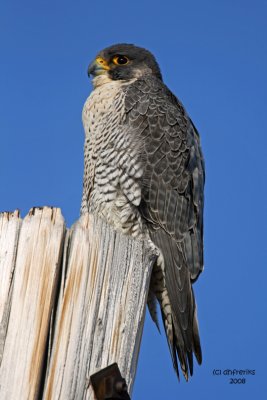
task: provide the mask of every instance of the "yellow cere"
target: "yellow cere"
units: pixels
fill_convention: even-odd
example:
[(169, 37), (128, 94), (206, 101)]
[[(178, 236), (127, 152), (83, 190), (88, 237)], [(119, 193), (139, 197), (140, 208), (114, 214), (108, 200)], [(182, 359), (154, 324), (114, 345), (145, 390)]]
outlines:
[(102, 68), (106, 70), (110, 70), (110, 68), (106, 60), (101, 57), (97, 57), (96, 59), (97, 65), (98, 63), (101, 67)]

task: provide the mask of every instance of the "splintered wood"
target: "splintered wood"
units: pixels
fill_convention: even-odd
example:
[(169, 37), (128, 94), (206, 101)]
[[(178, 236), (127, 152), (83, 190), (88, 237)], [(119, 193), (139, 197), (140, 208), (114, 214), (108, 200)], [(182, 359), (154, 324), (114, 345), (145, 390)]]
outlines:
[(21, 225), (21, 220), (19, 217), (19, 213), (17, 210), (13, 213), (4, 212), (0, 214), (0, 366), (2, 359), (8, 321), (11, 303), (10, 298), (13, 281), (13, 274), (15, 263), (19, 230)]
[[(6, 274), (2, 277), (2, 263), (6, 257), (1, 260), (0, 273), (2, 279), (7, 281), (11, 279), (13, 285), (12, 292), (4, 301), (5, 307), (11, 311), (5, 314), (3, 324), (7, 325), (6, 337), (0, 340), (4, 342), (0, 374), (0, 399), (38, 399), (40, 386), (46, 353), (47, 340), (49, 331), (51, 312), (56, 293), (56, 286), (64, 236), (64, 222), (59, 209), (44, 208), (46, 209), (32, 209), (23, 221), (19, 235), (13, 232), (13, 237), (17, 237), (18, 243), (14, 240), (8, 244), (14, 246), (14, 253), (17, 246), (16, 258), (13, 254), (13, 266), (9, 269), (13, 270), (13, 276)], [(10, 219), (15, 226), (14, 218)], [(2, 246), (8, 245), (5, 241)], [(13, 253), (10, 248), (9, 253)]]
[(134, 381), (144, 321), (146, 300), (148, 291), (153, 255), (143, 242), (134, 240), (115, 231), (102, 220), (88, 214), (81, 217), (68, 232), (65, 228), (64, 221), (59, 209), (46, 207), (42, 209), (32, 209), (21, 223), (18, 212), (0, 214), (0, 394), (1, 400), (44, 399), (48, 400), (95, 399), (89, 379), (92, 374), (114, 362), (118, 363), (122, 375), (126, 380), (130, 392)]

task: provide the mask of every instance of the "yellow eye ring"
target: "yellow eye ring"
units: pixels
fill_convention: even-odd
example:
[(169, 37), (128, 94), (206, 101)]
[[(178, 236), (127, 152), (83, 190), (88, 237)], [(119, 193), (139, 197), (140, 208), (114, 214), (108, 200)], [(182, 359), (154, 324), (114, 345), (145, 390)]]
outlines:
[(130, 61), (129, 58), (123, 55), (117, 55), (115, 56), (114, 56), (112, 60), (115, 65), (127, 65), (129, 62)]

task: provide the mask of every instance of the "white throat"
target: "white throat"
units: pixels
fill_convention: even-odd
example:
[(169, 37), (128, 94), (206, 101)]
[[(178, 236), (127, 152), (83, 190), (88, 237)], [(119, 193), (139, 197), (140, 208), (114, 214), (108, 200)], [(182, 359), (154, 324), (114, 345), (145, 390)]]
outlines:
[(103, 85), (104, 84), (110, 83), (115, 81), (113, 81), (113, 80), (108, 77), (108, 75), (104, 74), (100, 74), (102, 75), (95, 76), (92, 80), (92, 81), (94, 88), (96, 88)]

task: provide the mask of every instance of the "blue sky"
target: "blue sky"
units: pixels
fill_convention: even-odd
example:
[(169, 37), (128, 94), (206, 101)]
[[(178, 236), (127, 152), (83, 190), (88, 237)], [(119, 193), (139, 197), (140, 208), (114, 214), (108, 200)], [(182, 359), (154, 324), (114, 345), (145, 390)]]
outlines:
[[(207, 176), (205, 214), (205, 270), (195, 286), (203, 351), (203, 365), (195, 368), (195, 373), (189, 383), (176, 381), (164, 335), (160, 336), (147, 315), (134, 391), (132, 400), (194, 398), (211, 400), (264, 398), (266, 369), (265, 361), (267, 354), (265, 345), (267, 324), (266, 300), (267, 216), (267, 130), (266, 117), (267, 67), (267, 0), (226, 0), (222, 1), (202, 0), (107, 1), (31, 0), (5, 0), (0, 5), (0, 88), (0, 123), (1, 145), (0, 170), (0, 210), (21, 209), (24, 216), (31, 206), (52, 205), (61, 207), (69, 227), (78, 217), (82, 188), (84, 134), (81, 121), (81, 111), (85, 100), (92, 88), (86, 73), (88, 64), (100, 49), (116, 42), (129, 42), (148, 48), (155, 54), (161, 67), (165, 82), (183, 103), (200, 132), (206, 163)], [(255, 369), (256, 375), (247, 377), (246, 384), (230, 384), (227, 376), (212, 376), (213, 369)]]

